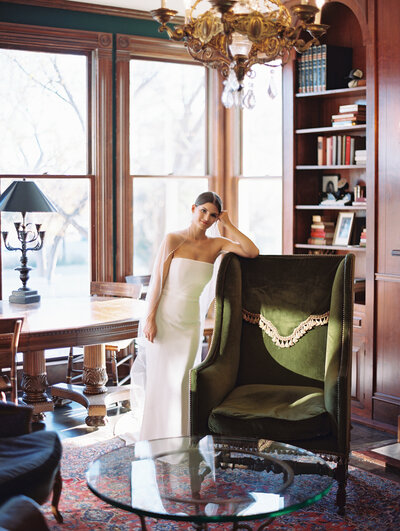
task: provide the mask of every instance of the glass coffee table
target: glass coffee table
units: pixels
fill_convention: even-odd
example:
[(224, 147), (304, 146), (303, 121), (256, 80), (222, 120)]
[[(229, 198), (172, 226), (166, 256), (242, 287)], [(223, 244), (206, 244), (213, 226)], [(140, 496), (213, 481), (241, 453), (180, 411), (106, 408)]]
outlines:
[(323, 459), (308, 451), (286, 444), (262, 440), (206, 436), (201, 438), (187, 437), (143, 441), (114, 450), (99, 457), (91, 463), (86, 474), (88, 485), (92, 492), (107, 503), (134, 513), (140, 517), (142, 530), (146, 530), (145, 517), (192, 523), (194, 529), (207, 531), (209, 523), (231, 522), (233, 530), (250, 528), (244, 521), (264, 520), (257, 530), (265, 529), (276, 516), (292, 512), (311, 504), (320, 499), (329, 492), (333, 481), (333, 471)]

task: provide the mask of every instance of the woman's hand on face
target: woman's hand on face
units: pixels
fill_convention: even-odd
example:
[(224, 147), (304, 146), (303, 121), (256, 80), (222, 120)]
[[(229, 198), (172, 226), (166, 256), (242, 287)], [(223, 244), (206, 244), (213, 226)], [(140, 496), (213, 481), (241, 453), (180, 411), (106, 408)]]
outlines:
[(157, 328), (156, 324), (155, 319), (151, 318), (147, 318), (143, 331), (145, 338), (149, 340), (150, 342), (154, 342), (154, 339), (157, 333)]
[(232, 224), (227, 211), (223, 209), (219, 215), (218, 220), (221, 224), (223, 226), (228, 226)]

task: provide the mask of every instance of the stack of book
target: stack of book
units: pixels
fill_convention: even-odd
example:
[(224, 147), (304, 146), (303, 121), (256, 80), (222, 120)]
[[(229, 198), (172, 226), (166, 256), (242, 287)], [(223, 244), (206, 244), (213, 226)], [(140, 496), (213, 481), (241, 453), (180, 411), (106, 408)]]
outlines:
[(367, 154), (365, 149), (361, 150), (355, 150), (355, 157), (354, 157), (356, 166), (357, 165), (364, 166), (366, 165), (366, 158)]
[(359, 245), (362, 247), (366, 247), (366, 228), (363, 228), (362, 232), (361, 232)]
[(308, 244), (315, 245), (331, 245), (333, 240), (335, 226), (334, 222), (324, 220), (320, 215), (312, 215), (312, 221), (310, 235), (308, 239)]
[(338, 127), (351, 126), (358, 125), (366, 123), (366, 105), (362, 103), (356, 103), (354, 104), (344, 105), (340, 105), (339, 110), (339, 114), (332, 115), (332, 127)]

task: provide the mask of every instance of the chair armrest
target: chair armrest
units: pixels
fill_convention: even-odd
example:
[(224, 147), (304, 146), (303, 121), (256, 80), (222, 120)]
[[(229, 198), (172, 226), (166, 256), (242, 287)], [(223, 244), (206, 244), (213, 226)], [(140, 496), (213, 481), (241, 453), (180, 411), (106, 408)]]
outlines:
[(235, 386), (237, 376), (236, 363), (227, 363), (226, 357), (230, 361), (228, 356), (224, 357), (218, 356), (216, 351), (214, 357), (211, 351), (206, 360), (194, 368), (190, 372), (190, 405), (191, 413), (190, 418), (192, 435), (204, 435), (210, 432), (208, 428), (208, 418), (213, 408), (218, 406)]
[(0, 438), (5, 437), (11, 437), (26, 434), (31, 432), (31, 425), (33, 412), (33, 408), (29, 406), (18, 406), (11, 402), (0, 402)]
[(28, 529), (33, 529), (36, 531), (48, 531), (49, 529), (44, 516), (41, 511), (40, 506), (33, 500), (23, 495), (19, 495), (12, 498), (0, 507), (0, 530), (25, 531)]

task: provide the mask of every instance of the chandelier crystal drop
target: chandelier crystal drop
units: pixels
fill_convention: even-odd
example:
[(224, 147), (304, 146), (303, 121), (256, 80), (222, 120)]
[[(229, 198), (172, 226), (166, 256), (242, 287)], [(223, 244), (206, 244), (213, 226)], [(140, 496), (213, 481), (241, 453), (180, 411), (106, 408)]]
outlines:
[[(168, 24), (178, 12), (166, 7), (166, 1), (162, 0), (161, 8), (151, 11), (152, 16), (160, 23), (159, 32), (165, 31), (172, 40), (183, 42), (192, 57), (206, 66), (217, 69), (224, 78), (224, 88), (221, 100), (226, 107), (237, 106), (244, 108), (254, 108), (255, 99), (251, 83), (247, 91), (245, 85), (245, 77), (254, 77), (253, 65), (258, 64), (273, 66), (286, 63), (292, 50), (302, 53), (315, 44), (319, 44), (319, 38), (326, 33), (328, 26), (318, 23), (320, 8), (315, 4), (321, 0), (305, 0), (289, 9), (283, 5), (282, 0), (208, 0), (186, 0), (185, 22), (172, 28)], [(312, 37), (307, 40), (305, 31)], [(206, 11), (204, 7), (211, 5)]]

